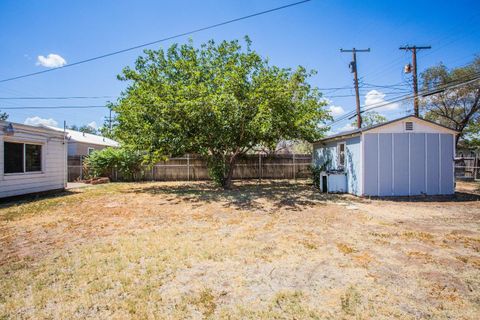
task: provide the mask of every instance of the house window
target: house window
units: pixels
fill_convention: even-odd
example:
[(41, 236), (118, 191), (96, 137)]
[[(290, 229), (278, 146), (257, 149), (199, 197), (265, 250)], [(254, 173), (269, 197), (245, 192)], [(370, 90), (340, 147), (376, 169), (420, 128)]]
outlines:
[(340, 143), (337, 145), (338, 163), (339, 168), (343, 168), (345, 165), (345, 143)]
[(88, 152), (87, 150), (88, 155), (92, 154), (95, 150), (94, 148), (90, 147), (88, 147)]
[(41, 145), (39, 145), (25, 144), (25, 170), (26, 172), (30, 172), (41, 171), (41, 159), (42, 161), (41, 152)]
[(413, 122), (405, 122), (405, 130), (408, 131), (413, 131)]
[(16, 173), (33, 172), (37, 172), (42, 170), (42, 149), (41, 145), (27, 144), (20, 143), (4, 142), (4, 173)]

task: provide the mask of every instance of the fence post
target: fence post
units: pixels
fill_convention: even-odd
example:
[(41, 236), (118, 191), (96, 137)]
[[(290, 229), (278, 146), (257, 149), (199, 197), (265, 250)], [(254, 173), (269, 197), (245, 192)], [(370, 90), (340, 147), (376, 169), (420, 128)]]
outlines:
[(259, 177), (259, 181), (260, 183), (262, 179), (261, 168), (261, 153), (259, 153), (259, 166), (258, 171)]
[(188, 153), (187, 156), (187, 181), (190, 181), (190, 157)]
[(295, 153), (293, 153), (293, 177), (296, 182), (296, 168), (295, 157)]
[(83, 180), (83, 156), (80, 156), (80, 180)]
[(475, 156), (473, 164), (473, 179), (476, 180), (477, 180), (478, 168), (478, 154), (479, 153), (475, 152)]

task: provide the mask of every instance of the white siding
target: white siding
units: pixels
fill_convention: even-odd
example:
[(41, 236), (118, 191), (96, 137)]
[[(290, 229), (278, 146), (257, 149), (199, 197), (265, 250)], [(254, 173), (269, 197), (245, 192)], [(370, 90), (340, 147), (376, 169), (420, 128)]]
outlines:
[[(65, 187), (66, 159), (66, 146), (63, 142), (62, 134), (55, 132), (50, 133), (45, 130), (41, 132), (36, 128), (29, 133), (27, 126), (23, 126), (12, 136), (6, 137), (0, 131), (0, 198), (31, 193), (51, 190), (62, 189)], [(4, 174), (4, 141), (31, 143), (38, 143), (42, 145), (42, 171), (33, 173)]]

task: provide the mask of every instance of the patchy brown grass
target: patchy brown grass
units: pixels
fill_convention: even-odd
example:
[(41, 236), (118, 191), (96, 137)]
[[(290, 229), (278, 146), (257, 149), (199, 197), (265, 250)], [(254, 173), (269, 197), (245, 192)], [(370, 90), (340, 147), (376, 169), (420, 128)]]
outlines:
[(319, 194), (308, 185), (268, 181), (263, 183), (241, 182), (231, 191), (220, 190), (207, 183), (150, 183), (101, 185), (69, 192), (57, 196), (0, 205), (0, 319), (19, 318), (52, 319), (74, 318), (203, 319), (378, 319), (393, 318), (412, 319), (437, 318), (476, 319), (480, 311), (480, 204), (464, 195), (454, 201), (403, 201), (371, 200)]

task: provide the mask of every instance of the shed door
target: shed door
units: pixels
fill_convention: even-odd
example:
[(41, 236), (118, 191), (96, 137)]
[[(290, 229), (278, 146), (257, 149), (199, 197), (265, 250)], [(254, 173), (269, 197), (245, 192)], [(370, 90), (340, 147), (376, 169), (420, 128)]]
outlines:
[(379, 196), (394, 196), (452, 194), (454, 190), (454, 149), (453, 134), (419, 133), (377, 133), (364, 135), (364, 195)]

